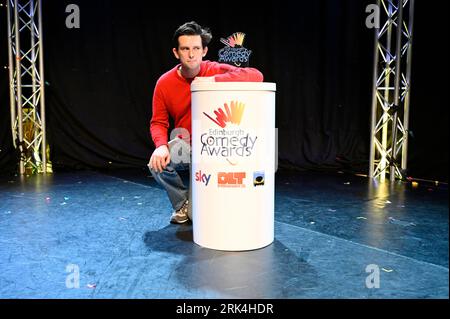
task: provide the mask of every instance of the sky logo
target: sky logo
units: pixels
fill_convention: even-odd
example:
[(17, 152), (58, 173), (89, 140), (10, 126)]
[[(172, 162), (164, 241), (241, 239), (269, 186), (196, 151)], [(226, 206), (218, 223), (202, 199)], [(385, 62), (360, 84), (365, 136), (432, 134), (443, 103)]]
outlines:
[(206, 186), (207, 186), (210, 180), (211, 176), (211, 174), (206, 174), (201, 172), (201, 170), (197, 172), (196, 171), (195, 177), (195, 181), (204, 183), (205, 185)]

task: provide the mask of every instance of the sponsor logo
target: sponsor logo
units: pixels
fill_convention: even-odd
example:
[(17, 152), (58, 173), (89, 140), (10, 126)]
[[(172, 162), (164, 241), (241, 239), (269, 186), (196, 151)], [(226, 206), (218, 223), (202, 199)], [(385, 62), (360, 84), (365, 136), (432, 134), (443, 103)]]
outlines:
[(219, 172), (217, 176), (218, 183), (218, 187), (245, 187), (245, 185), (243, 182), (246, 176), (246, 172)]
[(195, 180), (196, 182), (200, 182), (204, 184), (207, 186), (210, 180), (211, 176), (211, 174), (208, 174), (202, 173), (201, 169), (200, 171), (196, 172), (195, 175)]
[(255, 187), (258, 186), (263, 186), (265, 182), (265, 175), (264, 171), (257, 171), (253, 173), (253, 184)]

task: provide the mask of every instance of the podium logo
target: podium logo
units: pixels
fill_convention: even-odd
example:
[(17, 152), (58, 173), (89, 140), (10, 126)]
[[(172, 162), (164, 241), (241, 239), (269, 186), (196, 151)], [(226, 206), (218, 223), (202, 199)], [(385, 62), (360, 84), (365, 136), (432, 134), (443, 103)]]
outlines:
[(212, 121), (224, 129), (228, 123), (239, 125), (241, 121), (245, 107), (244, 103), (236, 101), (231, 101), (229, 107), (227, 103), (224, 103), (224, 107), (222, 108), (219, 107), (214, 113), (216, 117), (215, 119), (211, 116), (204, 112), (202, 113), (206, 116)]
[(201, 172), (201, 170), (195, 173), (195, 181), (203, 183), (207, 186), (210, 180), (211, 176), (211, 174), (206, 174)]
[[(202, 133), (200, 137), (201, 146), (202, 144), (200, 155), (205, 156), (223, 158), (233, 166), (237, 165), (241, 158), (252, 156), (258, 136), (255, 135), (240, 127), (235, 126), (240, 126), (245, 107), (244, 103), (237, 101), (232, 101), (229, 103), (224, 103), (224, 107), (219, 107), (214, 113), (215, 118), (205, 112), (202, 113), (221, 128), (211, 128), (206, 132)], [(227, 127), (228, 123), (234, 124), (232, 125)]]
[(256, 186), (260, 186), (264, 185), (265, 181), (265, 175), (264, 171), (258, 171), (253, 173), (253, 184), (256, 188)]
[(218, 187), (245, 187), (244, 183), (243, 185), (243, 180), (244, 180), (246, 176), (246, 172), (219, 172), (218, 175)]

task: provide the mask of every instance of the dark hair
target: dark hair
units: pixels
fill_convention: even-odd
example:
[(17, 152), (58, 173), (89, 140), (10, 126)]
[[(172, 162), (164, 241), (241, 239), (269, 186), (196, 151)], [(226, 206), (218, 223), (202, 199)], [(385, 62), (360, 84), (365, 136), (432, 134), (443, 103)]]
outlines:
[(208, 45), (212, 38), (212, 36), (211, 32), (208, 28), (204, 27), (202, 27), (194, 21), (190, 21), (192, 22), (187, 22), (180, 26), (175, 32), (173, 36), (173, 42), (174, 48), (178, 48), (179, 45), (178, 38), (183, 35), (200, 35), (202, 40), (202, 46), (205, 47)]

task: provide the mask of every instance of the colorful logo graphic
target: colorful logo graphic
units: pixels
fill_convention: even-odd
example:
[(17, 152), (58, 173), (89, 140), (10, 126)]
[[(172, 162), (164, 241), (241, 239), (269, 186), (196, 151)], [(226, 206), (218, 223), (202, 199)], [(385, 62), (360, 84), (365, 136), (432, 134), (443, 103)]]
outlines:
[(196, 182), (200, 182), (205, 184), (205, 186), (207, 186), (210, 180), (211, 176), (211, 174), (208, 174), (202, 173), (201, 169), (200, 171), (196, 172), (195, 175), (195, 180)]
[(219, 172), (217, 176), (218, 182), (218, 187), (245, 187), (245, 184), (243, 184), (243, 180), (244, 180), (246, 176), (246, 172)]
[(221, 38), (220, 41), (229, 47), (235, 47), (236, 45), (241, 46), (242, 46), (244, 41), (245, 35), (246, 34), (241, 32), (237, 32), (226, 38), (228, 39)]
[[(201, 150), (200, 154), (203, 156), (223, 158), (233, 166), (237, 165), (240, 158), (252, 156), (258, 136), (252, 134), (246, 130), (240, 127), (245, 107), (244, 103), (237, 101), (232, 101), (229, 103), (224, 103), (223, 106), (216, 109), (213, 116), (203, 112), (204, 115), (221, 128), (211, 128), (200, 135)], [(228, 126), (228, 123), (234, 124)]]
[(256, 186), (260, 186), (264, 185), (265, 181), (265, 175), (264, 171), (257, 171), (253, 173), (253, 184), (256, 188)]
[(249, 66), (249, 61), (252, 51), (247, 49), (243, 46), (244, 39), (246, 34), (241, 32), (236, 32), (230, 36), (225, 39), (221, 37), (220, 41), (226, 46), (224, 48), (220, 49), (218, 53), (219, 58), (218, 62), (225, 63), (239, 67), (245, 67)]
[(225, 128), (228, 122), (234, 124), (239, 125), (241, 121), (245, 107), (244, 103), (236, 101), (231, 101), (230, 106), (225, 102), (223, 108), (219, 108), (213, 112), (216, 116), (216, 120), (205, 112), (202, 113), (215, 123), (221, 127)]

